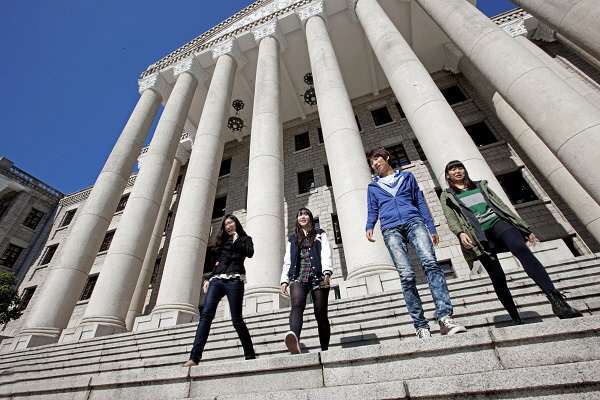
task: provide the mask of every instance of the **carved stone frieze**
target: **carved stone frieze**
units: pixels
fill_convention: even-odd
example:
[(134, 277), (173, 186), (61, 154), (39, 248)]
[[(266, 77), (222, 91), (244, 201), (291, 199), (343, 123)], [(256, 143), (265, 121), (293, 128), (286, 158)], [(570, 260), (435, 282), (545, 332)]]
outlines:
[(445, 64), (443, 68), (444, 70), (452, 72), (456, 74), (461, 72), (460, 71), (458, 64), (463, 54), (458, 48), (457, 46), (452, 43), (449, 43), (444, 46), (445, 50), (446, 58)]
[(506, 31), (509, 35), (513, 37), (520, 36), (526, 36), (528, 31), (525, 26), (523, 17), (517, 19), (500, 25), (500, 29), (501, 28)]
[(540, 22), (539, 22), (536, 30), (532, 38), (532, 40), (541, 40), (547, 42), (552, 42), (556, 40), (555, 33), (553, 29), (546, 25)]
[(174, 76), (177, 76), (185, 72), (188, 72), (193, 75), (197, 79), (199, 84), (204, 84), (209, 79), (209, 75), (205, 72), (195, 57), (191, 57), (186, 59), (175, 64), (173, 68)]
[(244, 67), (248, 61), (244, 56), (235, 39), (231, 39), (227, 41), (222, 43), (212, 48), (212, 55), (214, 60), (216, 60), (221, 56), (227, 54), (234, 58), (236, 61), (238, 70)]
[(280, 28), (277, 20), (274, 20), (267, 23), (252, 29), (252, 32), (256, 42), (259, 43), (261, 39), (269, 36), (274, 38), (278, 41), (280, 48), (280, 52), (283, 52), (288, 46), (287, 40), (285, 38)]
[(172, 89), (159, 72), (156, 72), (148, 77), (140, 80), (138, 80), (138, 85), (140, 94), (149, 89), (154, 91), (162, 97), (163, 101), (167, 101), (171, 93)]

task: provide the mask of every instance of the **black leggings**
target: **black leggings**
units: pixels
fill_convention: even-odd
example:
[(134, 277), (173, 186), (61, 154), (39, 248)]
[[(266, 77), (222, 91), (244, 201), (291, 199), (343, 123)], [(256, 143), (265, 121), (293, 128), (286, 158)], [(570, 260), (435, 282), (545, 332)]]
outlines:
[(299, 339), (303, 323), (303, 313), (306, 307), (306, 300), (308, 292), (310, 291), (314, 307), (314, 312), (317, 323), (321, 350), (327, 350), (330, 338), (330, 324), (328, 318), (328, 303), (329, 287), (316, 289), (311, 291), (308, 286), (300, 282), (295, 281), (290, 284), (291, 313), (289, 318), (290, 330), (294, 332)]
[[(555, 288), (547, 272), (543, 266), (534, 255), (526, 244), (522, 235), (515, 227), (502, 220), (495, 223), (500, 225), (505, 224), (510, 225), (499, 234), (495, 234), (495, 229), (486, 230), (487, 239), (495, 243), (504, 245), (520, 262), (528, 276), (547, 294), (556, 289)], [(513, 320), (519, 318), (519, 314), (507, 285), (506, 277), (500, 263), (495, 255), (491, 256), (486, 254), (478, 258), (490, 277), (495, 291), (499, 299)]]

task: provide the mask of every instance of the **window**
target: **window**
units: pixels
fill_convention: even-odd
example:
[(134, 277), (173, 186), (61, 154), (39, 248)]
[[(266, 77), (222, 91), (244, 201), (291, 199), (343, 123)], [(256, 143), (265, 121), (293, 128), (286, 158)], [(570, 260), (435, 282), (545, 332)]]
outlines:
[(360, 121), (357, 115), (355, 115), (355, 118), (359, 132), (362, 132), (362, 129)]
[(294, 136), (296, 137), (295, 138), (295, 151), (298, 151), (309, 148), (311, 147), (309, 135), (308, 131)]
[(21, 253), (24, 249), (20, 247), (13, 244), (9, 244), (0, 259), (0, 265), (10, 268), (14, 266)]
[(325, 143), (324, 142), (322, 129), (320, 126), (317, 130), (318, 134), (319, 142), (321, 144)]
[(484, 121), (481, 122), (466, 126), (465, 129), (472, 139), (475, 144), (479, 147), (494, 143), (498, 141)]
[(22, 311), (26, 309), (30, 301), (31, 300), (36, 289), (36, 286), (33, 287), (25, 288), (22, 293), (19, 306), (19, 310)]
[(100, 248), (99, 252), (108, 251), (115, 233), (115, 230), (114, 230), (106, 233), (105, 238), (104, 238)]
[(584, 255), (577, 247), (574, 240), (576, 238), (573, 236), (569, 236), (565, 238), (562, 239), (574, 256), (580, 256)]
[(333, 230), (334, 236), (334, 240), (335, 244), (341, 244), (342, 242), (341, 230), (340, 229), (338, 217), (335, 213), (331, 215), (332, 219)]
[(59, 227), (63, 227), (67, 226), (71, 223), (76, 212), (76, 209), (72, 210), (70, 210), (66, 212), (59, 226)]
[(328, 165), (324, 165), (324, 170), (326, 182), (327, 187), (328, 186), (332, 186), (331, 178), (329, 169)]
[(397, 169), (404, 165), (408, 165), (410, 162), (407, 155), (404, 146), (401, 144), (385, 148), (390, 154), (390, 158), (389, 162), (392, 168)]
[(371, 111), (371, 112), (375, 125), (378, 126), (389, 123), (393, 121), (390, 114), (386, 106), (372, 110)]
[(427, 161), (427, 158), (418, 140), (413, 140), (413, 143), (416, 149), (420, 160), (425, 161)]
[(468, 99), (467, 98), (458, 87), (459, 86), (454, 86), (447, 88), (440, 91), (450, 105), (456, 104), (464, 101)]
[(219, 218), (225, 216), (225, 212), (226, 206), (227, 196), (221, 196), (223, 197), (216, 198), (213, 207), (212, 215), (212, 219)]
[(181, 188), (182, 181), (183, 177), (183, 175), (179, 175), (177, 179), (175, 188), (175, 192), (179, 192), (179, 191)]
[(520, 170), (496, 176), (499, 182), (509, 198), (512, 204), (520, 204), (536, 200), (538, 200), (538, 198), (529, 185), (524, 179)]
[(315, 229), (320, 229), (320, 221), (318, 217), (317, 218), (313, 218), (313, 221)]
[(157, 258), (155, 262), (151, 279), (150, 284), (150, 285), (154, 285), (157, 279), (160, 265), (161, 259), (162, 258)]
[(440, 261), (438, 262), (444, 273), (445, 278), (448, 279), (452, 278), (456, 278), (456, 274), (453, 268), (452, 264), (450, 260), (446, 260), (444, 261)]
[(123, 195), (120, 200), (116, 210), (115, 212), (120, 212), (124, 210), (128, 201), (129, 195), (131, 194), (125, 194), (127, 195)]
[(231, 163), (232, 159), (230, 157), (229, 159), (223, 160), (222, 160), (219, 172), (219, 177), (220, 177), (231, 174), (230, 173), (231, 167)]
[(395, 104), (397, 109), (399, 113), (401, 118), (404, 119), (406, 118), (406, 116), (399, 102), (396, 102)]
[(315, 186), (313, 170), (312, 169), (307, 171), (301, 172), (297, 174), (298, 182), (298, 188), (299, 194), (307, 193), (314, 190)]
[(45, 265), (50, 263), (58, 247), (58, 244), (50, 246), (47, 247), (40, 263), (40, 265)]
[(172, 210), (171, 212), (168, 213), (164, 229), (163, 233), (166, 233), (169, 228), (170, 228), (172, 220), (173, 214)]
[(90, 299), (91, 296), (98, 278), (98, 274), (94, 275), (89, 276), (86, 285), (80, 298), (80, 302), (82, 300), (86, 300)]
[(33, 230), (35, 230), (43, 217), (45, 214), (37, 209), (33, 208), (28, 215), (23, 223), (24, 226)]

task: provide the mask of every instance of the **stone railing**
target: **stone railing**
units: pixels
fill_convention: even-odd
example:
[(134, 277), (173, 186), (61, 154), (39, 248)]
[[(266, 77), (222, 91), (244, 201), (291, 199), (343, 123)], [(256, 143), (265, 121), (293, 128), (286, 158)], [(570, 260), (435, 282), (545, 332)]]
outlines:
[(56, 202), (60, 200), (64, 195), (64, 194), (55, 189), (18, 168), (13, 165), (9, 168), (0, 168), (0, 173), (13, 180), (25, 186), (33, 189), (37, 192), (51, 199), (51, 201)]
[[(93, 186), (67, 195), (59, 202), (59, 206), (68, 206), (73, 204), (82, 203), (88, 198)], [(132, 187), (134, 184), (138, 173), (135, 173), (130, 176), (127, 183), (126, 188)]]

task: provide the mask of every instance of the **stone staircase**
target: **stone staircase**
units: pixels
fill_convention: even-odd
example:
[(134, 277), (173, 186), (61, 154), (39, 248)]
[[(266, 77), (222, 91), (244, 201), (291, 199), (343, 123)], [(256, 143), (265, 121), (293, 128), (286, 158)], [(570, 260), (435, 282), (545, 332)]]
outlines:
[[(557, 288), (568, 291), (569, 302), (584, 313), (584, 318), (565, 320), (555, 318), (545, 297), (521, 269), (508, 272), (509, 285), (526, 323), (520, 326), (508, 326), (509, 318), (496, 297), (488, 277), (476, 277), (449, 281), (456, 319), (469, 328), (469, 333), (448, 337), (439, 337), (437, 326), (432, 322), (433, 339), (423, 341), (416, 338), (400, 292), (396, 291), (335, 301), (329, 305), (332, 333), (330, 351), (320, 352), (316, 324), (309, 305), (306, 312), (302, 340), (303, 355), (288, 355), (282, 339), (288, 327), (289, 308), (245, 316), (259, 359), (246, 361), (236, 334), (229, 320), (215, 320), (200, 366), (191, 368), (179, 366), (187, 360), (197, 324), (97, 338), (74, 343), (50, 345), (2, 354), (0, 358), (0, 398), (21, 399), (155, 399), (249, 399), (426, 399), (430, 398), (477, 399), (537, 398), (548, 399), (600, 399), (600, 256), (594, 254), (546, 266)], [(427, 316), (433, 319), (433, 303), (427, 287), (423, 284), (420, 289)]]

